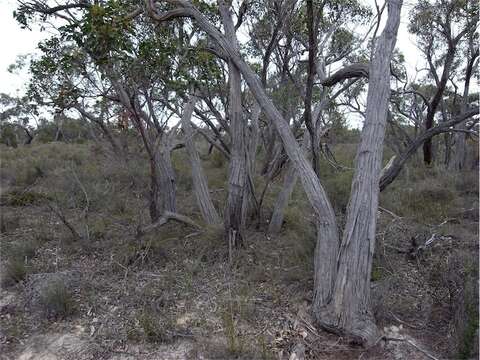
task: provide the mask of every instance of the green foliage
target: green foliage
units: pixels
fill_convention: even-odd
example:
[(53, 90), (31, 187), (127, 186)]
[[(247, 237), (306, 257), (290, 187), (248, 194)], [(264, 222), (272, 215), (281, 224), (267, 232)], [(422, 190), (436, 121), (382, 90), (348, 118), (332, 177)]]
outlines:
[(211, 162), (213, 167), (218, 168), (222, 168), (224, 167), (226, 163), (226, 159), (224, 155), (219, 151), (215, 149), (212, 151), (211, 158)]
[(21, 206), (36, 205), (41, 204), (50, 199), (46, 194), (39, 193), (32, 191), (19, 191), (15, 190), (1, 196), (0, 203), (11, 206)]
[(227, 342), (227, 348), (230, 355), (237, 356), (242, 354), (245, 346), (244, 341), (237, 328), (232, 307), (232, 304), (227, 304), (225, 308), (222, 310), (221, 315), (222, 323)]
[(60, 318), (65, 318), (73, 314), (75, 310), (74, 302), (72, 296), (72, 295), (64, 283), (60, 280), (54, 280), (43, 289), (40, 295), (40, 305), (46, 317), (55, 319)]
[(15, 130), (13, 126), (9, 124), (2, 124), (0, 128), (0, 143), (16, 148), (18, 144), (17, 138)]
[[(156, 343), (170, 343), (173, 339), (172, 334), (172, 330), (174, 327), (173, 318), (162, 316), (150, 306), (144, 306), (144, 307), (136, 319), (141, 332), (135, 337), (142, 337), (149, 342)], [(134, 328), (130, 335), (131, 337), (136, 332)]]
[(371, 281), (373, 281), (373, 282), (381, 280), (384, 277), (384, 273), (382, 268), (377, 266), (375, 266), (372, 268), (371, 277)]
[(471, 359), (472, 352), (475, 346), (479, 346), (475, 342), (479, 327), (479, 318), (478, 307), (475, 305), (470, 303), (466, 305), (467, 321), (463, 334), (463, 341), (460, 345), (461, 347), (458, 355), (459, 359)]
[(323, 183), (328, 194), (330, 200), (332, 204), (336, 211), (341, 212), (345, 212), (347, 207), (350, 195), (351, 189), (351, 184), (353, 176), (353, 170), (345, 170), (343, 171), (337, 171), (332, 175), (327, 177)]

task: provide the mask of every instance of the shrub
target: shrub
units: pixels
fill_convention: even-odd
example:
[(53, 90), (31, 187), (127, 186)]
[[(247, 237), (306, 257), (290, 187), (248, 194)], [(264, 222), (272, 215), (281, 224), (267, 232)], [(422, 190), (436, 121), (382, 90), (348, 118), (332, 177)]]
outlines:
[(32, 259), (35, 255), (38, 245), (36, 241), (32, 240), (26, 240), (21, 242), (18, 242), (12, 245), (8, 251), (8, 257), (14, 259), (18, 259), (23, 261)]
[(224, 155), (219, 151), (215, 149), (214, 149), (211, 154), (211, 163), (214, 168), (222, 168), (225, 166), (226, 160)]
[(14, 190), (2, 196), (0, 203), (11, 206), (25, 206), (39, 204), (50, 198), (47, 195), (40, 193), (32, 191), (20, 191)]
[(10, 258), (2, 267), (2, 275), (1, 282), (2, 286), (10, 286), (15, 284), (25, 279), (28, 272), (27, 267), (23, 259), (15, 258)]
[(64, 318), (74, 313), (74, 303), (71, 294), (65, 285), (61, 280), (54, 280), (47, 286), (43, 289), (40, 295), (40, 304), (43, 311), (46, 316), (50, 318)]
[(426, 222), (431, 222), (440, 221), (446, 217), (454, 205), (454, 201), (457, 197), (457, 193), (451, 187), (448, 183), (448, 179), (442, 178), (428, 177), (423, 180), (419, 180), (415, 183), (409, 183), (407, 187), (405, 183), (399, 183), (381, 194), (382, 205), (391, 210), (398, 215), (421, 219)]
[(353, 175), (353, 171), (349, 170), (344, 171), (340, 171), (336, 172), (329, 176), (327, 176), (323, 183), (325, 187), (332, 205), (337, 212), (345, 212), (347, 207), (350, 195), (351, 189), (351, 184)]
[(154, 311), (149, 307), (145, 307), (140, 314), (137, 319), (143, 335), (147, 341), (155, 343), (159, 342), (164, 343), (171, 342), (173, 338), (170, 331), (174, 326), (172, 318), (160, 317), (159, 314)]
[(16, 215), (11, 216), (7, 216), (3, 213), (5, 212), (0, 212), (0, 233), (5, 233), (10, 232), (16, 229), (20, 226), (20, 217)]

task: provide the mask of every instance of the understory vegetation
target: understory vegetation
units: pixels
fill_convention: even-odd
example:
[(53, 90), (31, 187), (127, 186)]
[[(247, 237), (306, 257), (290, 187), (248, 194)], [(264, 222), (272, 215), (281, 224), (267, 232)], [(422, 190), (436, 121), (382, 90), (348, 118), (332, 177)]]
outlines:
[[(19, 55), (6, 71), (17, 77), (28, 72), (28, 81), (0, 92), (0, 284), (0, 332), (1, 356), (10, 359), (200, 360), (215, 359), (339, 360), (468, 359), (478, 357), (479, 93), (478, 0), (387, 0), (370, 2), (358, 0), (17, 0), (7, 4), (19, 29), (43, 33), (32, 54)], [(410, 46), (401, 40), (408, 32)]]
[[(148, 186), (147, 160), (144, 154), (132, 155), (124, 162), (117, 161), (95, 143), (71, 144), (53, 142), (14, 149), (2, 147), (2, 255), (2, 290), (16, 295), (15, 305), (2, 308), (1, 322), (4, 351), (13, 351), (26, 337), (36, 333), (47, 333), (60, 326), (68, 332), (80, 326), (96, 345), (95, 352), (99, 358), (130, 344), (142, 345), (145, 354), (159, 345), (172, 346), (187, 342), (192, 360), (201, 355), (213, 359), (273, 359), (279, 351), (289, 352), (296, 343), (304, 341), (301, 328), (294, 320), (300, 313), (309, 325), (307, 314), (311, 299), (315, 232), (307, 201), (300, 185), (296, 186), (285, 214), (284, 226), (280, 234), (272, 237), (265, 232), (275, 196), (281, 186), (281, 178), (275, 181), (267, 193), (261, 222), (251, 218), (244, 246), (236, 250), (231, 264), (222, 228), (207, 226), (196, 229), (184, 224), (171, 223), (139, 239), (135, 231), (148, 215), (145, 190)], [(459, 178), (438, 167), (427, 169), (412, 164), (395, 184), (382, 193), (378, 216), (377, 245), (371, 282), (375, 315), (380, 326), (403, 326), (446, 357), (468, 359), (475, 355), (478, 321), (478, 268), (477, 247), (478, 225), (478, 179), (475, 170)], [(305, 342), (307, 354), (314, 358), (356, 358), (365, 350), (350, 346), (325, 334), (317, 334), (316, 343)], [(183, 213), (202, 223), (193, 197), (184, 149), (179, 149), (173, 158), (178, 181), (179, 207)], [(327, 191), (338, 200), (337, 217), (342, 222), (351, 175), (348, 170), (336, 170), (322, 163)], [(216, 156), (202, 156), (214, 202), (219, 206), (225, 197), (226, 163), (221, 164)], [(338, 162), (349, 159), (350, 144), (338, 144)], [(203, 155), (209, 149), (205, 144), (199, 147)], [(81, 236), (77, 239), (65, 221)], [(47, 274), (62, 274), (50, 278)]]

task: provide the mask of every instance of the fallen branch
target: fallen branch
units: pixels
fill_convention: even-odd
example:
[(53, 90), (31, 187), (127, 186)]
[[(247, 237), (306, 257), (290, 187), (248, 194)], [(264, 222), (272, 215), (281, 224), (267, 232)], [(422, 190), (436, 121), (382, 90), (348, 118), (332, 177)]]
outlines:
[(379, 206), (378, 208), (379, 210), (388, 214), (394, 218), (395, 219), (400, 219), (402, 218), (391, 211), (382, 207)]
[(60, 210), (54, 206), (50, 205), (52, 204), (47, 204), (48, 207), (61, 221), (70, 231), (75, 239), (76, 240), (81, 240), (82, 238), (81, 236), (76, 230), (73, 226), (66, 218)]
[(189, 225), (195, 228), (200, 229), (199, 225), (187, 216), (176, 213), (165, 211), (159, 219), (155, 222), (144, 227), (143, 228), (139, 226), (137, 229), (137, 233), (136, 237), (139, 238), (143, 236), (147, 233), (161, 226), (165, 225), (168, 221), (172, 220)]

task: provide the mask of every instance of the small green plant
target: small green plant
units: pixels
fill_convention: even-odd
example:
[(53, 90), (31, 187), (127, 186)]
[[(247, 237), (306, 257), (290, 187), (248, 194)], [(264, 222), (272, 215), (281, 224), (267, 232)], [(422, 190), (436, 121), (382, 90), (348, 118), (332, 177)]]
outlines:
[(381, 280), (384, 276), (384, 274), (381, 267), (375, 266), (372, 268), (371, 277), (371, 281), (373, 281), (373, 282)]
[(261, 358), (263, 360), (272, 360), (274, 359), (274, 355), (270, 349), (269, 350), (268, 344), (265, 338), (265, 336), (261, 335), (258, 339), (258, 344), (260, 352)]
[(172, 322), (167, 319), (161, 319), (153, 310), (146, 308), (141, 313), (138, 318), (138, 322), (143, 333), (147, 341), (155, 343), (157, 342), (166, 343), (170, 342), (172, 338), (168, 331), (172, 326)]
[(476, 306), (472, 304), (467, 304), (466, 309), (467, 318), (467, 322), (464, 329), (462, 338), (463, 338), (459, 354), (459, 359), (470, 359), (472, 351), (475, 345), (475, 340), (479, 325), (478, 315), (478, 311)]
[(65, 318), (74, 313), (74, 304), (72, 296), (70, 292), (67, 288), (65, 284), (60, 280), (55, 280), (46, 286), (42, 291), (40, 295), (40, 304), (45, 315), (49, 318)]
[(3, 265), (2, 272), (2, 276), (1, 280), (2, 286), (10, 286), (23, 280), (24, 280), (28, 272), (27, 267), (23, 259), (17, 258), (11, 258)]
[(14, 190), (4, 195), (0, 201), (2, 203), (6, 205), (13, 206), (26, 206), (35, 204), (39, 204), (50, 198), (44, 194), (36, 192), (30, 191), (18, 191)]

